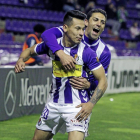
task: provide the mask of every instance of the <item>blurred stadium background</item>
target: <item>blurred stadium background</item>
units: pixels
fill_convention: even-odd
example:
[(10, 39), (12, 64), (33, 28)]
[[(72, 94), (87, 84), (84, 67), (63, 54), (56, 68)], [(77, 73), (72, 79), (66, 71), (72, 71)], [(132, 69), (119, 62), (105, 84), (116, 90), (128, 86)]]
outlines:
[[(63, 7), (66, 3), (66, 0), (0, 0), (0, 69), (3, 68), (3, 66), (14, 66), (22, 50), (23, 43), (25, 41), (25, 39), (28, 34), (33, 32), (33, 26), (36, 24), (39, 23), (43, 24), (46, 27), (46, 29), (62, 25), (62, 20), (65, 13), (65, 11)], [(132, 25), (135, 21), (138, 22), (140, 28), (140, 0), (120, 0), (120, 1), (123, 1), (125, 4), (124, 6), (128, 13), (126, 22), (127, 29), (120, 29), (119, 32), (117, 35), (112, 33), (112, 30), (109, 24), (106, 24), (106, 27), (101, 36), (105, 43), (107, 43), (112, 53), (112, 59), (115, 59), (122, 61), (124, 58), (125, 60), (127, 59), (131, 61), (130, 64), (134, 62), (136, 58), (137, 60), (140, 60), (140, 40), (136, 40), (131, 37), (130, 32), (129, 30)], [(138, 114), (140, 116), (137, 109), (139, 102), (138, 100), (140, 99), (139, 95), (136, 93), (137, 95), (134, 95), (134, 94), (124, 94), (127, 95), (125, 96), (126, 99), (128, 95), (130, 97), (130, 100), (126, 103), (125, 100), (122, 99), (124, 95), (122, 94), (122, 98), (119, 97), (120, 100), (117, 101), (120, 103), (118, 110), (120, 110), (122, 105), (123, 106), (123, 103), (126, 103), (127, 106), (127, 103), (129, 102), (130, 103), (132, 98), (132, 100), (135, 100), (137, 98), (137, 101), (132, 102), (130, 106), (127, 109), (122, 110), (122, 112), (119, 114), (119, 111), (118, 114), (119, 114), (118, 117), (125, 115), (124, 118), (122, 118), (122, 122), (117, 122), (122, 123), (122, 129), (119, 130), (112, 129), (112, 132), (117, 132), (116, 138), (120, 140), (132, 140), (132, 139), (138, 140), (140, 138), (140, 127), (137, 124), (140, 124), (140, 122), (138, 118)], [(111, 121), (102, 127), (102, 123), (100, 125), (98, 123), (96, 127), (93, 131), (92, 128), (90, 127), (91, 136), (94, 136), (92, 135), (92, 132), (96, 133), (97, 132), (97, 135), (95, 135), (95, 140), (115, 140), (114, 133), (112, 133), (110, 137), (108, 136), (105, 138), (105, 134), (103, 134), (103, 137), (98, 138), (104, 129), (106, 129), (107, 125), (112, 124), (117, 126), (118, 124), (115, 124), (115, 120), (113, 119), (116, 116), (112, 115), (112, 118), (111, 115), (110, 115), (109, 119), (113, 120)], [(107, 0), (75, 0), (73, 1), (74, 3), (73, 4), (76, 4), (75, 8), (82, 10), (83, 12), (86, 12), (84, 10), (86, 8), (86, 5), (85, 4), (89, 3), (90, 1), (94, 1), (96, 8), (101, 8), (105, 10), (105, 7), (107, 3)], [(131, 91), (131, 86), (125, 89), (123, 89), (123, 92), (133, 92), (133, 90), (136, 91), (139, 93), (139, 83), (140, 83), (140, 69), (139, 69), (139, 64), (138, 63), (135, 64), (138, 66), (135, 68), (139, 70), (136, 70), (134, 80), (133, 79), (134, 87), (135, 87), (136, 83), (138, 88), (136, 90), (133, 87)], [(2, 140), (9, 140), (10, 139), (10, 136), (6, 137), (7, 133), (2, 133), (0, 134), (0, 139), (2, 138)], [(111, 95), (108, 95), (109, 96), (99, 102), (99, 105), (105, 105), (108, 99), (109, 100)], [(31, 124), (33, 127), (31, 128), (32, 132), (31, 133), (33, 134), (34, 126), (39, 116), (38, 114), (37, 117), (34, 118), (36, 120)], [(46, 56), (41, 56), (46, 66), (48, 65), (48, 58), (46, 58)], [(127, 129), (123, 131), (123, 126), (126, 128), (130, 126), (126, 125), (127, 123), (130, 124), (132, 126), (132, 129)], [(124, 137), (121, 138), (121, 133), (118, 131), (126, 132), (127, 131), (127, 134)], [(0, 126), (0, 129), (2, 132), (8, 131), (8, 128), (4, 128), (4, 129)], [(132, 114), (134, 113), (135, 115), (130, 116), (131, 112), (127, 112), (128, 110), (133, 110)], [(62, 138), (62, 140), (64, 139), (62, 138), (63, 136), (60, 136), (54, 140), (60, 140)], [(116, 90), (113, 92), (113, 90), (110, 93), (120, 93), (120, 91)], [(10, 122), (8, 122), (10, 129), (14, 129), (11, 126), (13, 126)], [(6, 121), (0, 122), (0, 124), (7, 125)], [(112, 0), (113, 3), (116, 4), (117, 1), (119, 0)], [(111, 74), (110, 74), (110, 77), (113, 76), (113, 74), (111, 70), (109, 71)], [(113, 98), (117, 98), (118, 95), (112, 95)], [(113, 106), (112, 106), (112, 110), (110, 111), (110, 114), (115, 113), (112, 111), (113, 110)], [(123, 121), (125, 121), (128, 116), (128, 122), (123, 123)], [(18, 137), (17, 140), (21, 140), (22, 139), (21, 137)], [(133, 106), (134, 105), (136, 108), (133, 110), (133, 107), (130, 107), (130, 106)], [(132, 123), (130, 123), (131, 121), (134, 122), (135, 125), (134, 126)], [(120, 74), (114, 76), (121, 77)], [(25, 118), (25, 121), (29, 119), (30, 116), (28, 118)], [(3, 110), (0, 113), (6, 113)], [(121, 114), (124, 111), (126, 110), (126, 114), (125, 113)], [(99, 116), (95, 116), (96, 119), (99, 118)], [(27, 115), (32, 114), (32, 112), (28, 113)], [(20, 127), (21, 130), (23, 126), (22, 126), (22, 123)], [(110, 133), (110, 131), (106, 131), (106, 133)], [(135, 136), (132, 134), (132, 131), (134, 132)], [(28, 139), (31, 138), (32, 135), (28, 137)], [(92, 137), (89, 138), (90, 140), (93, 140)], [(1, 79), (3, 79), (1, 76), (0, 81), (3, 81)], [(119, 88), (118, 85), (116, 85), (116, 88)], [(97, 112), (98, 115), (98, 110), (95, 110), (95, 112)], [(8, 119), (15, 118), (10, 116), (10, 118)], [(16, 140), (17, 139), (13, 137), (13, 140)], [(105, 119), (104, 116), (103, 117), (104, 118), (104, 123), (105, 123)], [(13, 120), (13, 123), (15, 123), (16, 121)], [(4, 89), (3, 92), (0, 94), (3, 94), (4, 93)], [(106, 116), (106, 119), (108, 119), (108, 116)], [(26, 125), (26, 127), (29, 127), (29, 125)], [(95, 125), (96, 121), (93, 122)], [(0, 85), (0, 88), (2, 87), (2, 85)], [(109, 101), (109, 106), (110, 106), (110, 101)], [(105, 108), (100, 110), (105, 110)], [(22, 113), (20, 113), (20, 116), (22, 115)], [(7, 118), (2, 120), (7, 120)], [(115, 64), (115, 61), (112, 62)], [(129, 62), (126, 64), (129, 65)], [(132, 134), (130, 137), (129, 134)], [(130, 89), (130, 90), (126, 90), (126, 89)], [(116, 114), (117, 114), (117, 110), (116, 110)], [(128, 68), (131, 67), (131, 65)], [(112, 70), (113, 70), (113, 67), (112, 67)], [(115, 81), (118, 82), (118, 80)], [(24, 112), (23, 115), (25, 115)], [(130, 119), (132, 117), (133, 119)], [(12, 134), (10, 133), (11, 136)], [(117, 62), (119, 64), (119, 62)], [(121, 66), (123, 66), (123, 64)], [(129, 80), (129, 78), (127, 80)], [(105, 100), (107, 98), (107, 100)], [(117, 105), (115, 107), (117, 107)], [(105, 113), (103, 115), (105, 115)], [(120, 137), (118, 137), (120, 135)]]
[[(62, 0), (59, 1), (55, 0), (20, 0), (0, 0), (0, 65), (5, 65), (14, 64), (18, 57), (21, 52), (21, 49), (24, 41), (26, 37), (29, 33), (33, 32), (33, 27), (36, 23), (40, 23), (44, 25), (47, 29), (58, 26), (62, 25), (62, 21), (65, 11), (64, 13), (63, 6), (66, 1)], [(116, 49), (117, 56), (139, 56), (140, 54), (140, 43), (139, 41), (135, 42), (135, 41), (130, 35), (129, 30), (128, 30), (132, 25), (134, 21), (136, 21), (140, 24), (140, 13), (139, 6), (136, 6), (139, 4), (139, 0), (128, 0), (126, 3), (125, 7), (128, 13), (127, 20), (127, 27), (128, 29), (120, 29), (118, 35), (114, 35), (111, 33), (110, 26), (111, 25), (107, 24), (105, 29), (101, 36), (104, 41), (108, 44), (114, 47), (115, 51)], [(105, 9), (106, 3), (107, 5), (107, 0), (94, 0), (96, 7), (96, 8), (100, 8)], [(87, 6), (83, 7), (83, 6), (79, 4), (79, 8), (77, 9), (84, 11), (83, 9)], [(112, 0), (112, 1), (115, 5), (116, 0)], [(81, 0), (79, 0), (79, 3), (81, 3)], [(86, 4), (90, 1), (85, 2)]]

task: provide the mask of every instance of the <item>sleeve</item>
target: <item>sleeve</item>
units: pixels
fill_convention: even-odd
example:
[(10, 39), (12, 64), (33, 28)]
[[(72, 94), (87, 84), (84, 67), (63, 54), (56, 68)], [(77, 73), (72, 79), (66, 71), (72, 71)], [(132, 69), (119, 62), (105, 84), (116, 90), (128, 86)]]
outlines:
[(31, 37), (27, 39), (27, 44), (29, 48), (36, 44), (36, 41), (34, 37)]
[(50, 48), (50, 50), (54, 53), (57, 51), (62, 49), (61, 46), (60, 47), (57, 41), (57, 38), (59, 38), (63, 36), (63, 31), (62, 27), (55, 27), (53, 28), (52, 28), (43, 32), (41, 36), (46, 45)]
[(40, 42), (42, 43), (37, 44), (34, 49), (35, 53), (39, 55), (46, 54), (50, 55), (49, 54), (49, 49), (45, 43), (44, 42)]
[(93, 93), (92, 90), (93, 92), (96, 88), (98, 84), (98, 82), (94, 77), (92, 73), (93, 72), (89, 72), (92, 71), (96, 70), (102, 66), (98, 60), (97, 56), (95, 51), (94, 51), (90, 48), (88, 47), (84, 53), (83, 52), (83, 57), (85, 65), (91, 70), (89, 71), (87, 71), (88, 77), (88, 79), (90, 83), (90, 88), (88, 90), (90, 96), (90, 93)]
[(105, 71), (106, 76), (107, 75), (110, 62), (111, 58), (111, 53), (108, 47), (106, 45), (105, 48), (99, 59), (99, 60), (103, 67)]
[(94, 80), (96, 81), (93, 80), (92, 81), (88, 81), (90, 82), (90, 86), (88, 90), (89, 95), (91, 93), (93, 93), (93, 92), (96, 88), (98, 84), (98, 80)]
[[(105, 49), (100, 57), (100, 59), (99, 60), (103, 67), (105, 71), (106, 76), (107, 75), (110, 62), (111, 58), (111, 54), (110, 51), (106, 45)], [(98, 80), (96, 80), (96, 79), (93, 75), (92, 73), (88, 72), (88, 77), (90, 84), (90, 88), (88, 89), (89, 93), (90, 93), (90, 92), (95, 90), (98, 84)]]
[(83, 53), (83, 60), (86, 67), (87, 67), (92, 71), (93, 71), (101, 67), (102, 66), (98, 60), (97, 57), (96, 52), (91, 49), (92, 48), (86, 47)]

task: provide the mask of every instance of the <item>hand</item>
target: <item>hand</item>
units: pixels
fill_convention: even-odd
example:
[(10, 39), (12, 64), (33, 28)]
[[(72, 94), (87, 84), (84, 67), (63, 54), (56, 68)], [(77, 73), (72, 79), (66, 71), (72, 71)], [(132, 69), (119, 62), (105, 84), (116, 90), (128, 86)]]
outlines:
[(88, 103), (82, 103), (79, 105), (75, 107), (77, 108), (82, 107), (82, 108), (75, 117), (78, 121), (86, 120), (91, 113), (94, 106), (95, 105), (90, 102), (86, 102)]
[(60, 61), (62, 65), (66, 71), (70, 70), (74, 70), (75, 68), (76, 61), (75, 60), (72, 56), (66, 54), (66, 52), (65, 54), (63, 50), (60, 50), (56, 52), (56, 54), (60, 59)]
[(73, 88), (82, 90), (83, 89), (88, 89), (90, 87), (90, 83), (86, 78), (80, 77), (72, 77), (74, 78), (70, 78), (70, 83)]
[(19, 73), (25, 71), (25, 61), (24, 63), (23, 58), (19, 58), (19, 59), (16, 64), (15, 67), (15, 73)]

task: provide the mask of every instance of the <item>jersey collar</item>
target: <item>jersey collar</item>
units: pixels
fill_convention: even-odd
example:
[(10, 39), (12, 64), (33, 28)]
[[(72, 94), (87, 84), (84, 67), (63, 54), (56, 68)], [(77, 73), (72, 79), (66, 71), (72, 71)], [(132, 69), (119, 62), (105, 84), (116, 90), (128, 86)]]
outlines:
[(83, 38), (86, 43), (90, 45), (95, 45), (99, 43), (100, 39), (100, 37), (96, 40), (92, 40), (90, 39), (84, 34)]

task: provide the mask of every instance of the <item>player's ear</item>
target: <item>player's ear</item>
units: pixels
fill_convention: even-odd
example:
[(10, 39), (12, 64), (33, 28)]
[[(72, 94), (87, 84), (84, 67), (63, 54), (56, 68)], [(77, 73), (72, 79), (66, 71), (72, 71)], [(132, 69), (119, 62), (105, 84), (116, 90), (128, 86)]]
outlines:
[(67, 32), (68, 28), (69, 27), (65, 24), (64, 23), (63, 28), (64, 32)]
[(85, 19), (85, 25), (88, 26), (88, 21), (89, 20)]

